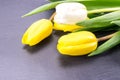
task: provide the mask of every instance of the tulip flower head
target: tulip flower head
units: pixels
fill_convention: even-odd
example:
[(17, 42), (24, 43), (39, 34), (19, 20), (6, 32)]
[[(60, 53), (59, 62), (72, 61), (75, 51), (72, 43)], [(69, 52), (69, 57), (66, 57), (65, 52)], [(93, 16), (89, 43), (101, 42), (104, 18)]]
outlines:
[(22, 42), (23, 44), (27, 44), (27, 45), (31, 46), (35, 45), (47, 37), (52, 33), (52, 27), (53, 25), (51, 21), (46, 19), (42, 19), (40, 20), (39, 20), (35, 22), (27, 29), (22, 38)]
[(92, 33), (88, 31), (82, 31), (78, 32), (70, 33), (61, 37), (60, 38), (58, 41), (57, 48), (60, 53), (64, 55), (76, 56), (85, 55), (93, 51), (97, 48), (97, 44), (98, 42), (96, 36)]
[(58, 30), (69, 31), (73, 31), (73, 30), (81, 28), (81, 26), (74, 25), (76, 24), (76, 23), (84, 20), (87, 19), (87, 10), (85, 6), (83, 4), (75, 2), (71, 2), (67, 3), (62, 3), (56, 6), (56, 14), (54, 18), (54, 23), (55, 21), (54, 28), (54, 29)]

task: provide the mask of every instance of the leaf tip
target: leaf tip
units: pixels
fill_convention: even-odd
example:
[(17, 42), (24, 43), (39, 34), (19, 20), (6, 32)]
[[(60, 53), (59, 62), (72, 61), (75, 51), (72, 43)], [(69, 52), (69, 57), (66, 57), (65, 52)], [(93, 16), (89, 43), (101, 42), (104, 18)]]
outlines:
[(26, 17), (30, 15), (26, 14), (20, 17), (24, 18)]
[(90, 55), (86, 55), (89, 57), (95, 56), (92, 54), (88, 54)]

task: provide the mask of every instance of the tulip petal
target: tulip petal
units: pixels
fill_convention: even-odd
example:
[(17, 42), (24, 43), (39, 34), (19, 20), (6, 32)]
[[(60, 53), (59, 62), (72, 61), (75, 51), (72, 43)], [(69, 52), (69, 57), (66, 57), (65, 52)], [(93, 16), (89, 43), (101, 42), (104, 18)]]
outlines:
[(82, 28), (82, 26), (75, 25), (69, 24), (61, 24), (54, 22), (54, 24), (53, 29), (57, 30), (61, 30), (65, 32), (69, 31), (70, 32), (71, 32), (78, 29)]
[(97, 42), (92, 42), (94, 43), (90, 43), (81, 45), (70, 46), (66, 46), (58, 45), (57, 47), (60, 53), (66, 55), (74, 56), (78, 56), (85, 55), (93, 51), (97, 48)]
[(38, 43), (47, 37), (52, 33), (52, 22), (46, 19), (42, 19), (42, 20), (37, 21), (30, 26), (23, 36), (22, 41), (23, 44), (27, 44), (31, 46), (32, 46)]
[(57, 48), (60, 53), (65, 55), (76, 56), (85, 55), (93, 51), (97, 48), (97, 44), (98, 42), (96, 36), (92, 33), (88, 31), (82, 31), (80, 32), (70, 33), (61, 37), (58, 41)]

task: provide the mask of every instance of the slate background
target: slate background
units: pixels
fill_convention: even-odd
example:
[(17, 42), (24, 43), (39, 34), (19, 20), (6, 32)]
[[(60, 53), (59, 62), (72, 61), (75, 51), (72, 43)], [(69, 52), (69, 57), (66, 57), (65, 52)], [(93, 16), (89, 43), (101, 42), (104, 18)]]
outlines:
[(33, 47), (25, 46), (21, 44), (21, 38), (24, 32), (28, 27), (31, 24), (35, 21), (42, 18), (49, 18), (49, 17), (53, 11), (53, 10), (41, 13), (30, 17), (22, 18), (20, 17), (24, 14), (37, 7), (46, 3), (48, 2), (45, 0), (0, 0), (0, 80), (120, 80), (120, 46), (117, 46), (101, 55), (94, 57), (88, 58), (84, 56), (82, 57), (70, 57), (61, 55), (57, 52), (56, 47), (57, 41), (59, 37), (64, 34), (61, 32), (56, 32), (54, 31), (52, 35), (43, 41), (39, 44)]

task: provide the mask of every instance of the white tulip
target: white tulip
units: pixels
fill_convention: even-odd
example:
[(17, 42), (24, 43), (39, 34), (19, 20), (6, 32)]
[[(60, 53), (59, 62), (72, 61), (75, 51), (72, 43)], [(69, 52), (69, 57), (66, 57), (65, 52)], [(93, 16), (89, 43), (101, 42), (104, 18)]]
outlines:
[(62, 3), (56, 6), (56, 14), (54, 18), (54, 20), (56, 23), (67, 24), (74, 24), (80, 21), (82, 21), (86, 19), (87, 17), (87, 10), (85, 6), (83, 4), (74, 2), (70, 2), (68, 3)]

